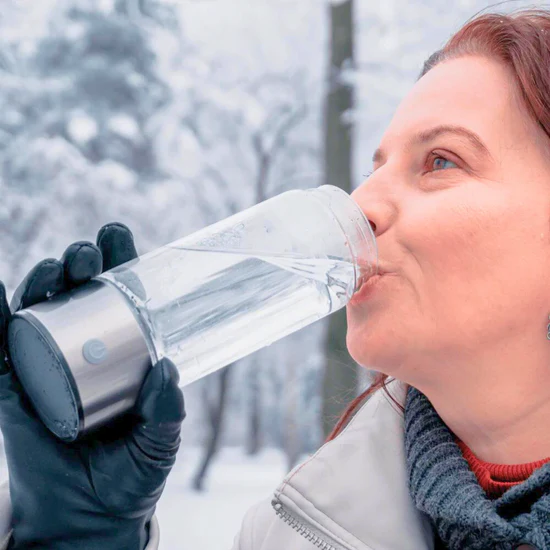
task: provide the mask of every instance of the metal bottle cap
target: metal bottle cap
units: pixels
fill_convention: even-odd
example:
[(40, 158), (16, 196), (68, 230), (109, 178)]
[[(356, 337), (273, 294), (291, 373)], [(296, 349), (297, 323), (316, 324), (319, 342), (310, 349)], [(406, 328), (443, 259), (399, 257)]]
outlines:
[(151, 363), (151, 359), (144, 334), (125, 296), (113, 286), (98, 280), (94, 280), (69, 292), (16, 313), (9, 327), (8, 340), (12, 363), (24, 389), (45, 425), (62, 440), (72, 441), (92, 429), (100, 426), (112, 418), (132, 408)]

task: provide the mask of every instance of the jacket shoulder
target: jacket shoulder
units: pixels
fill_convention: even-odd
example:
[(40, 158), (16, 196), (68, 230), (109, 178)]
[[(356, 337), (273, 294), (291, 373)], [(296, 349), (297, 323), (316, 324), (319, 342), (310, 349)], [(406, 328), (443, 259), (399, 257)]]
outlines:
[(272, 499), (268, 498), (251, 507), (243, 519), (240, 531), (234, 540), (232, 550), (272, 550), (276, 549), (311, 550), (312, 544), (309, 539), (297, 534), (296, 530), (291, 527), (277, 516), (272, 505)]
[(267, 499), (251, 507), (245, 515), (242, 522), (241, 529), (235, 538), (232, 550), (261, 550), (264, 538), (276, 516), (269, 500)]

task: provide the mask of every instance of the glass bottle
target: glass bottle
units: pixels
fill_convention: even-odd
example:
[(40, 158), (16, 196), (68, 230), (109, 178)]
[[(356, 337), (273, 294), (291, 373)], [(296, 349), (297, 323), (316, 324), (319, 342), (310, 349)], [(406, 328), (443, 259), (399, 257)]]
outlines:
[(363, 282), (377, 271), (377, 248), (370, 224), (352, 198), (337, 187), (323, 186), (315, 189), (288, 191), (246, 210), (102, 274), (85, 285), (17, 313), (9, 327), (9, 343), (14, 367), (35, 408), (47, 427), (63, 440), (71, 441), (130, 409), (134, 404), (147, 370), (165, 355), (179, 368), (180, 385), (184, 386), (344, 307)]

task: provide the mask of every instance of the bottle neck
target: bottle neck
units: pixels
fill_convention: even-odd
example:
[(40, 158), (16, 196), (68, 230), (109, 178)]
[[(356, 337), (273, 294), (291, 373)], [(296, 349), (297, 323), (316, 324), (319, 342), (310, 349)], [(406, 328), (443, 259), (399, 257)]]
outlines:
[(369, 221), (355, 201), (344, 191), (336, 186), (325, 185), (315, 189), (306, 190), (324, 203), (330, 210), (339, 225), (346, 240), (345, 244), (349, 251), (350, 258), (356, 268), (355, 285), (357, 290), (363, 282), (378, 272), (378, 253), (376, 240)]

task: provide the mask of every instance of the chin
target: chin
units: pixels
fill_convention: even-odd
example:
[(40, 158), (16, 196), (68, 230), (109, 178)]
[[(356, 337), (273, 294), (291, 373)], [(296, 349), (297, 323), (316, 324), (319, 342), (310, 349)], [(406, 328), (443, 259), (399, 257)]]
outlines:
[(348, 321), (348, 329), (346, 342), (349, 353), (357, 363), (366, 368), (375, 370), (396, 377), (396, 372), (403, 363), (407, 354), (407, 344), (403, 341), (395, 327), (378, 324), (376, 326), (371, 323), (356, 324)]

